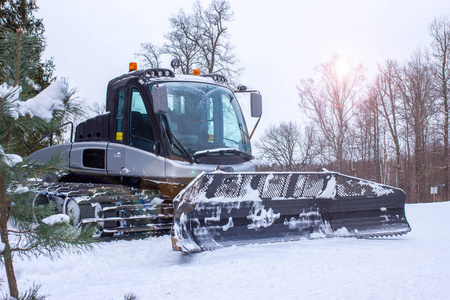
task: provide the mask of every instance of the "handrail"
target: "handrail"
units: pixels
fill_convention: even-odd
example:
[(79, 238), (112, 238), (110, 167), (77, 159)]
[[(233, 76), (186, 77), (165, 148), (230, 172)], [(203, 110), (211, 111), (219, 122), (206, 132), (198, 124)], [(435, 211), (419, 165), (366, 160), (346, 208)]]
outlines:
[(66, 126), (70, 124), (71, 125), (70, 136), (70, 143), (74, 142), (73, 141), (73, 128), (74, 126), (72, 120), (61, 125), (43, 137), (37, 142), (29, 149), (28, 156), (33, 151), (35, 147), (39, 144), (45, 139), (50, 136), (50, 146), (52, 146), (53, 142), (53, 133)]

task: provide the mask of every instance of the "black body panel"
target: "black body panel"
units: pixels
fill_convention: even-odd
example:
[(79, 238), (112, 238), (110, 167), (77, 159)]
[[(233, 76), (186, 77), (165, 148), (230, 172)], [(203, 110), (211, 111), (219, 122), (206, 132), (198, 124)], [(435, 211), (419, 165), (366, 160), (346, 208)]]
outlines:
[(110, 132), (109, 127), (110, 118), (109, 114), (103, 114), (87, 120), (81, 123), (76, 127), (75, 136), (75, 142), (94, 141), (109, 141)]

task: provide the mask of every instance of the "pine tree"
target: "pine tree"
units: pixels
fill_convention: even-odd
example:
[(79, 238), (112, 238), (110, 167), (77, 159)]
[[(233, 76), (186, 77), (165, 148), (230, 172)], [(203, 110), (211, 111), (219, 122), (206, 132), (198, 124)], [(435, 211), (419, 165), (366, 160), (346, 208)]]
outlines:
[[(38, 9), (35, 0), (0, 0), (0, 58), (0, 84), (5, 82), (12, 86), (18, 85), (22, 88), (21, 95), (25, 98), (33, 97), (51, 84), (56, 79), (53, 75), (54, 67), (53, 59), (47, 60), (42, 60), (42, 54), (45, 50), (46, 44), (44, 36), (44, 27), (42, 19), (37, 18), (33, 15)], [(24, 156), (28, 154), (32, 147), (35, 151), (49, 145), (49, 139), (45, 140), (36, 147), (36, 143), (42, 139), (49, 132), (48, 128), (53, 126), (48, 125), (43, 130), (23, 131), (17, 132), (17, 136), (26, 146), (22, 150), (16, 149), (16, 153)], [(51, 121), (52, 124), (63, 124), (74, 120), (80, 113), (78, 110), (77, 114), (60, 114)], [(25, 32), (20, 36), (21, 40), (20, 43), (22, 49), (17, 48), (18, 43), (16, 38), (15, 33), (19, 28)], [(63, 130), (59, 130), (52, 136), (60, 141), (64, 139), (64, 134)], [(15, 63), (16, 57), (20, 57), (21, 64)], [(10, 66), (18, 66), (18, 68), (13, 68)], [(16, 56), (17, 51), (20, 55)]]
[[(54, 79), (53, 74), (55, 66), (52, 59), (42, 61), (42, 55), (46, 46), (44, 35), (45, 30), (43, 20), (35, 17), (33, 14), (39, 9), (35, 0), (0, 0), (0, 27), (7, 29), (13, 32), (20, 28), (35, 38), (33, 51), (30, 52), (25, 65), (25, 60), (22, 60), (22, 68), (26, 65), (29, 70), (27, 73), (28, 78), (32, 80), (32, 85), (26, 77), (19, 77), (19, 83), (25, 92), (31, 93), (31, 96), (34, 96), (49, 85)], [(0, 60), (0, 81), (4, 81), (3, 76), (4, 66)], [(0, 41), (4, 38), (1, 35)], [(2, 49), (0, 52), (3, 56)]]
[[(29, 32), (25, 32), (21, 29), (18, 29), (19, 33), (14, 32), (9, 29), (4, 27), (0, 27), (0, 53), (2, 68), (0, 68), (0, 84), (5, 83), (11, 86), (21, 86), (21, 99), (27, 99), (36, 95), (35, 91), (28, 86), (35, 86), (35, 82), (29, 74), (35, 72), (37, 62), (33, 57), (38, 49), (39, 39)], [(13, 139), (10, 150), (22, 156), (28, 155), (31, 148), (43, 137), (54, 129), (67, 122), (74, 119), (76, 115), (80, 115), (80, 109), (73, 97), (73, 91), (71, 91), (70, 97), (71, 101), (70, 110), (61, 110), (56, 112), (51, 121), (45, 122), (38, 127), (32, 127), (34, 120), (28, 119), (31, 123), (21, 128), (17, 128), (14, 132), (7, 130), (8, 134), (12, 135)], [(62, 136), (63, 132), (59, 131), (57, 134), (60, 139)], [(42, 143), (41, 148), (47, 145), (48, 144)], [(26, 82), (25, 87), (22, 83)]]
[(30, 257), (40, 255), (55, 257), (66, 251), (80, 251), (90, 249), (92, 245), (92, 230), (88, 228), (81, 229), (70, 226), (68, 216), (62, 215), (52, 216), (55, 207), (51, 205), (32, 205), (36, 194), (27, 188), (27, 178), (41, 178), (46, 175), (53, 174), (61, 169), (61, 158), (56, 156), (46, 163), (42, 164), (27, 161), (17, 154), (26, 152), (26, 145), (20, 135), (25, 134), (53, 130), (58, 127), (61, 119), (68, 115), (76, 109), (70, 99), (73, 93), (68, 88), (66, 81), (57, 81), (35, 97), (30, 98), (29, 94), (19, 85), (19, 76), (27, 77), (28, 68), (22, 65), (30, 50), (35, 46), (33, 36), (24, 34), (21, 28), (15, 33), (8, 29), (3, 29), (1, 33), (10, 44), (15, 40), (15, 57), (11, 55), (0, 56), (3, 64), (15, 80), (0, 82), (0, 234), (1, 238), (0, 251), (0, 256), (5, 268), (11, 297), (17, 298), (19, 294), (13, 266), (14, 255)]

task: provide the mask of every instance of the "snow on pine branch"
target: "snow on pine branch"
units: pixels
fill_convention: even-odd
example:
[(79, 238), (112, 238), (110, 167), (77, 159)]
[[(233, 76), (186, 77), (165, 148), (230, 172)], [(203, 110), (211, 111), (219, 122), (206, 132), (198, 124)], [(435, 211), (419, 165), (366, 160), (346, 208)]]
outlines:
[(68, 89), (67, 82), (61, 79), (56, 81), (34, 97), (26, 101), (19, 101), (19, 95), (21, 91), (21, 87), (11, 87), (4, 83), (0, 86), (0, 97), (5, 98), (9, 96), (10, 100), (13, 104), (12, 110), (8, 114), (16, 119), (20, 116), (30, 115), (32, 117), (36, 116), (43, 119), (48, 122), (52, 119), (53, 111), (58, 110), (64, 110), (64, 105), (63, 101), (66, 96), (66, 93)]
[(19, 99), (19, 95), (21, 91), (21, 88), (19, 87), (12, 87), (10, 86), (5, 83), (4, 83), (0, 85), (0, 98), (4, 99), (5, 98), (9, 98), (10, 102), (14, 102), (18, 100)]
[(14, 167), (17, 164), (23, 162), (22, 157), (16, 154), (6, 154), (4, 151), (3, 147), (0, 144), (0, 160), (10, 167)]
[(48, 122), (52, 119), (52, 115), (54, 110), (64, 110), (64, 105), (63, 100), (66, 96), (66, 91), (68, 90), (67, 83), (62, 80), (57, 80), (37, 95), (34, 97), (24, 102), (19, 102), (18, 112), (22, 116), (29, 114), (31, 117), (36, 116), (41, 118)]
[(42, 222), (45, 224), (49, 225), (53, 225), (59, 223), (69, 223), (70, 219), (71, 218), (67, 215), (63, 214), (56, 214), (43, 219)]

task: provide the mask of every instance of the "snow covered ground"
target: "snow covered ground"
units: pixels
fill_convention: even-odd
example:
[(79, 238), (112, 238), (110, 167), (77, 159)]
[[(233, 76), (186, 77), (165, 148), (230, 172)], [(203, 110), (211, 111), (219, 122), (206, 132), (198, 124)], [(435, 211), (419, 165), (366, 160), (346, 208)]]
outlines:
[[(122, 299), (126, 293), (133, 293), (140, 299), (360, 299), (450, 299), (450, 202), (424, 204), (410, 204), (406, 206), (406, 214), (413, 231), (403, 237), (364, 240), (349, 238), (320, 239), (276, 244), (265, 244), (226, 248), (214, 251), (188, 255), (172, 251), (169, 237), (153, 238), (142, 240), (101, 243), (95, 252), (67, 255), (56, 261), (43, 258), (15, 262), (19, 289), (24, 291), (34, 283), (42, 284), (41, 293), (48, 295), (48, 299)], [(3, 282), (1, 289), (3, 295), (7, 290), (7, 283)]]

